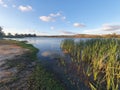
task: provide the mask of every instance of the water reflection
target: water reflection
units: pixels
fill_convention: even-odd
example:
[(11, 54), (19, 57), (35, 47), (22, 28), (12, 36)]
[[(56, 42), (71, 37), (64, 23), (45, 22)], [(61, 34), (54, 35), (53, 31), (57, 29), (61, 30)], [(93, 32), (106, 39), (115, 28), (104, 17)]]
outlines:
[[(60, 55), (64, 55), (61, 50), (60, 47), (61, 42), (65, 39), (67, 38), (50, 38), (36, 37), (32, 37), (30, 38), (12, 38), (15, 40), (24, 41), (28, 41), (28, 43), (32, 44), (37, 48), (39, 49), (38, 56), (39, 59), (44, 60), (50, 60), (52, 56), (53, 57), (55, 56), (58, 55), (56, 56)], [(82, 40), (87, 40), (84, 38), (77, 38), (73, 40), (77, 41)]]

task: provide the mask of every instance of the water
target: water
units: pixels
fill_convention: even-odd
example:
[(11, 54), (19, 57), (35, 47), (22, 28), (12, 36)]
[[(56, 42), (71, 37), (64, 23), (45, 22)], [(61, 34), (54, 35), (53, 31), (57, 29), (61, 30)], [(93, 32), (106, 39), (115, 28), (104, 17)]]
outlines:
[[(40, 60), (43, 66), (49, 71), (55, 74), (57, 77), (61, 82), (62, 83), (64, 83), (67, 88), (67, 90), (77, 90), (76, 87), (72, 86), (70, 82), (67, 80), (67, 76), (65, 76), (63, 68), (59, 67), (57, 63), (58, 63), (57, 60), (58, 59), (60, 58), (58, 57), (63, 57), (67, 59), (69, 59), (69, 57), (66, 57), (63, 53), (60, 47), (61, 44), (64, 39), (67, 39), (65, 38), (50, 38), (36, 37), (32, 38), (34, 37), (30, 38), (14, 38), (14, 40), (24, 41), (28, 41), (28, 43), (33, 44), (37, 49), (38, 47), (39, 51), (37, 55), (39, 60)], [(75, 41), (83, 40), (87, 40), (86, 39), (82, 38), (76, 38)], [(82, 87), (85, 87), (83, 86), (85, 85), (81, 84)], [(83, 89), (80, 90), (87, 90), (83, 88)]]
[(14, 40), (24, 41), (28, 41), (28, 43), (32, 44), (37, 48), (39, 49), (38, 56), (39, 59), (42, 60), (40, 59), (45, 60), (50, 60), (51, 58), (51, 56), (56, 55), (54, 54), (58, 55), (62, 54), (60, 47), (61, 42), (65, 39), (63, 38), (45, 38), (40, 37), (36, 38), (14, 38)]
[[(13, 38), (14, 40), (25, 41), (29, 41), (27, 42), (33, 45), (37, 48), (39, 49), (38, 56), (38, 58), (44, 60), (48, 60), (52, 59), (52, 56), (59, 55), (64, 55), (61, 50), (60, 46), (62, 41), (67, 38), (49, 38), (37, 37), (34, 37), (30, 38)], [(86, 39), (82, 38), (76, 38), (75, 41), (83, 40), (87, 40)]]

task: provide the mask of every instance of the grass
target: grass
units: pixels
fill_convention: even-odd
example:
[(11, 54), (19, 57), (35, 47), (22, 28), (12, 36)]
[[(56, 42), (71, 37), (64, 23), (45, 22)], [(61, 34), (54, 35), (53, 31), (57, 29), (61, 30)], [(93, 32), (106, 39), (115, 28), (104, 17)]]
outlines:
[(61, 45), (62, 50), (66, 52), (71, 58), (71, 66), (69, 66), (69, 70), (68, 71), (69, 73), (73, 73), (74, 72), (73, 76), (80, 80), (84, 83), (85, 83), (87, 87), (88, 87), (92, 90), (119, 90), (120, 88), (120, 40), (118, 39), (93, 39), (84, 41), (74, 42), (74, 40), (69, 39), (68, 41), (68, 39), (64, 41), (63, 42)]
[(28, 83), (29, 90), (65, 90), (63, 86), (62, 87), (62, 83), (61, 85), (60, 82), (54, 78), (53, 77), (55, 76), (50, 73), (46, 72), (46, 70), (39, 64), (38, 64), (35, 69), (35, 70), (32, 75)]

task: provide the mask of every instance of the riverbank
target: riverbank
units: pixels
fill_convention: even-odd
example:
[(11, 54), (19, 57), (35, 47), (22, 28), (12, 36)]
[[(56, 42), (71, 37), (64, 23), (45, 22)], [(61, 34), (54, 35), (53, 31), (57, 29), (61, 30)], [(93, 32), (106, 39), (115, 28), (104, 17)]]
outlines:
[(43, 89), (48, 90), (64, 90), (64, 89), (57, 80), (53, 78), (54, 76), (49, 73), (44, 69), (42, 67), (37, 60), (36, 53), (37, 55), (38, 50), (36, 48), (29, 44), (26, 44), (26, 42), (22, 42), (7, 40), (0, 40), (0, 90), (9, 90), (7, 89), (14, 90), (12, 89), (17, 90), (39, 90)]

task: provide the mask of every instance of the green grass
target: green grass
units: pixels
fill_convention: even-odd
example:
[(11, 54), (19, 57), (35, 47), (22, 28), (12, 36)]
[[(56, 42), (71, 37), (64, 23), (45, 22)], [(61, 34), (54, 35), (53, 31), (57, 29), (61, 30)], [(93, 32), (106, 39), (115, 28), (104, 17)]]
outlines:
[[(75, 42), (72, 40), (66, 40), (61, 44), (61, 48), (66, 51), (68, 51), (68, 53), (66, 54), (70, 55), (71, 59), (71, 66), (69, 69), (70, 73), (74, 72), (76, 77), (81, 80), (89, 87), (93, 90), (119, 90), (120, 88), (120, 40), (118, 39), (91, 39), (91, 40)], [(84, 79), (81, 79), (81, 75), (83, 77)], [(71, 72), (70, 70), (71, 68)]]
[(55, 76), (50, 73), (46, 72), (46, 70), (39, 64), (37, 64), (37, 65), (34, 72), (33, 73), (28, 83), (29, 90), (65, 90), (62, 84), (60, 84), (60, 82), (53, 77)]
[(27, 52), (27, 57), (31, 58), (33, 61), (36, 60), (37, 60), (36, 53), (37, 55), (38, 49), (36, 48), (31, 44), (27, 44), (26, 42), (22, 41), (21, 42), (17, 42), (16, 44), (26, 49), (29, 49), (30, 50), (28, 54)]

